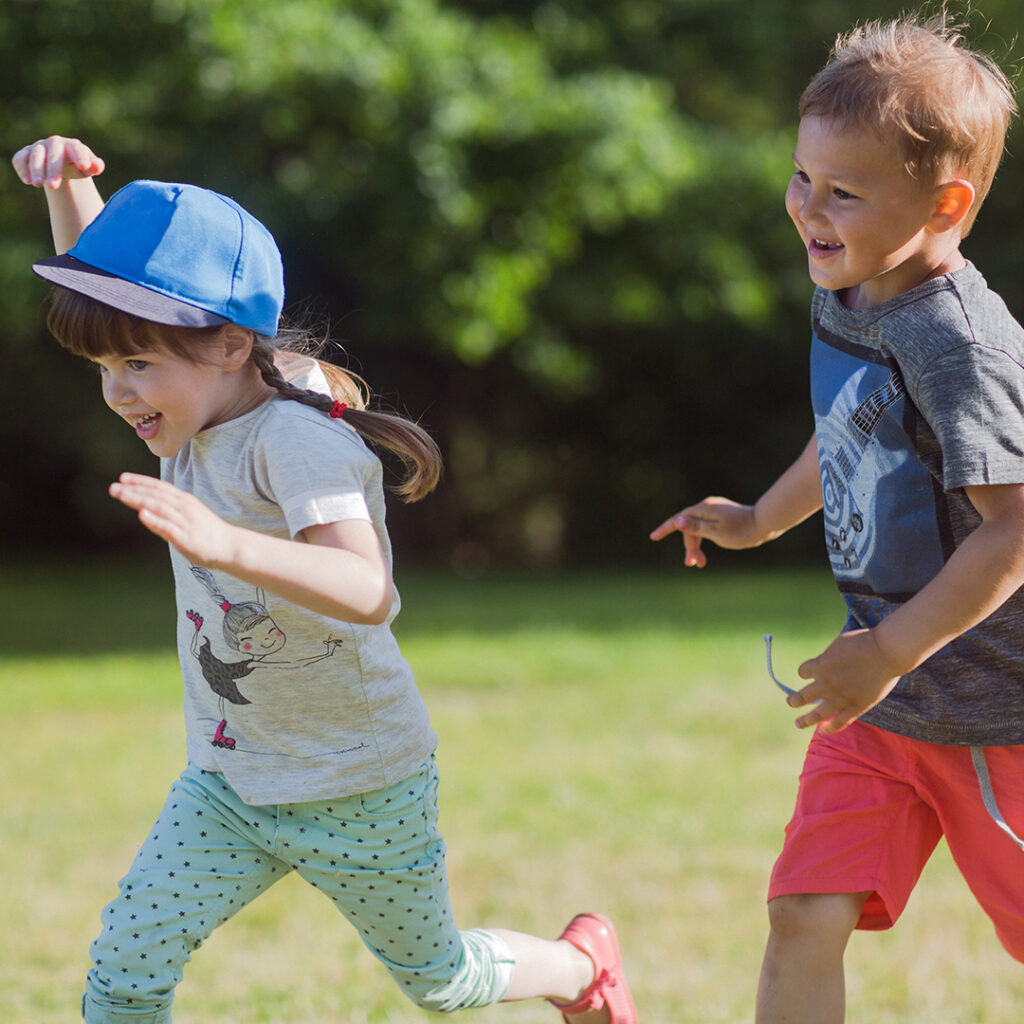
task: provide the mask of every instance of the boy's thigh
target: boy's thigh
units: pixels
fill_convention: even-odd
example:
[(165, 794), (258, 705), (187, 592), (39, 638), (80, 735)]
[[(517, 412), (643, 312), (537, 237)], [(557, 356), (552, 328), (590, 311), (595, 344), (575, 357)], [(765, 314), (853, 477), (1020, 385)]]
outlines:
[[(970, 748), (922, 745), (923, 775), (940, 820), (951, 854), (976, 899), (992, 920), (1000, 940), (1011, 956), (1024, 963), (1024, 851), (994, 820), (985, 805)], [(993, 793), (999, 810), (1010, 829), (1018, 836), (1024, 836), (1024, 746), (988, 747), (984, 751)]]
[(937, 814), (918, 790), (908, 769), (906, 739), (862, 723), (855, 723), (835, 735), (815, 732), (808, 746), (793, 816), (787, 827), (784, 848), (773, 870), (768, 899), (797, 894), (867, 893), (856, 928), (872, 930), (888, 928), (898, 919), (942, 832)]

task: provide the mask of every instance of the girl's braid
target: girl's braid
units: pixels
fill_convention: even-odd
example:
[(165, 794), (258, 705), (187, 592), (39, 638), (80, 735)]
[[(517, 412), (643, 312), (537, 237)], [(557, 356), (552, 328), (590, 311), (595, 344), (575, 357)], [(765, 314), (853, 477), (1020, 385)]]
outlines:
[(301, 354), (295, 353), (288, 349), (278, 350), (268, 342), (256, 335), (251, 357), (263, 380), (284, 398), (294, 400), (336, 418), (341, 417), (367, 441), (396, 455), (404, 464), (407, 472), (404, 480), (394, 489), (407, 501), (417, 501), (434, 489), (440, 477), (442, 466), (441, 454), (435, 441), (417, 424), (397, 415), (367, 409), (365, 394), (360, 386), (361, 380), (349, 372), (316, 359), (331, 385), (331, 395), (301, 388), (286, 380), (274, 358), (302, 358)]
[(273, 349), (257, 339), (252, 351), (252, 360), (259, 370), (265, 383), (274, 388), (285, 398), (299, 402), (326, 413), (330, 412), (335, 403), (333, 397), (316, 391), (300, 388), (290, 383), (284, 378), (275, 362)]

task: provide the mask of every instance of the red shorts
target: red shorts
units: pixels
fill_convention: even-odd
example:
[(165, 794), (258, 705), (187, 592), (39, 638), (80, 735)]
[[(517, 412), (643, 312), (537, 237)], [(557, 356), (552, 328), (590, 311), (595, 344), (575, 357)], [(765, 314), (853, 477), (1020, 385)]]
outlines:
[[(997, 825), (986, 810), (969, 748), (916, 741), (859, 722), (836, 734), (814, 733), (807, 751), (793, 818), (787, 827), (784, 848), (774, 868), (768, 898), (794, 894), (870, 892), (857, 927), (869, 930), (888, 929), (899, 918), (927, 860), (943, 835), (955, 861), (978, 902), (993, 920), (1000, 941), (1014, 958), (1024, 962), (1024, 852)], [(1017, 835), (1024, 835), (1024, 746), (987, 747), (985, 753), (995, 798), (1006, 821)]]

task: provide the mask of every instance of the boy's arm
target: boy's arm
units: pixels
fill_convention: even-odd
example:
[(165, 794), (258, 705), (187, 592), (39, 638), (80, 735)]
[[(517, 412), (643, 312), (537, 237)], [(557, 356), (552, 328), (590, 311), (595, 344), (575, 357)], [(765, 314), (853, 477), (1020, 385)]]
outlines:
[(669, 518), (650, 534), (652, 540), (660, 540), (674, 532), (682, 532), (686, 551), (685, 565), (701, 568), (706, 565), (706, 557), (700, 546), (704, 538), (724, 548), (734, 549), (754, 547), (776, 538), (821, 508), (822, 496), (816, 437), (812, 437), (799, 458), (765, 493), (754, 505), (742, 505), (722, 497), (709, 497)]
[(801, 665), (798, 675), (814, 681), (787, 699), (796, 708), (819, 700), (818, 706), (796, 721), (800, 728), (821, 724), (823, 731), (834, 732), (849, 724), (889, 693), (902, 675), (916, 668), (935, 652), (992, 614), (1024, 583), (1024, 484), (968, 487), (965, 492), (983, 520), (955, 551), (940, 572), (920, 592), (875, 627), (839, 635), (820, 656)]
[(12, 164), (19, 177), (25, 184), (44, 189), (48, 205), (55, 250), (59, 254), (66, 252), (74, 245), (82, 231), (90, 224), (104, 205), (93, 178), (104, 171), (106, 165), (90, 148), (76, 139), (52, 136), (21, 148), (12, 158)]

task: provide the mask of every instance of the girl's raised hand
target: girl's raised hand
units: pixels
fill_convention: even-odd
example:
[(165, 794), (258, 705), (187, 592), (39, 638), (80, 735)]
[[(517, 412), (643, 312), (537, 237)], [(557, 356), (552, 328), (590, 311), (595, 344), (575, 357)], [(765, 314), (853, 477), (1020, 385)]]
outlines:
[(149, 476), (125, 472), (109, 489), (111, 496), (137, 511), (140, 521), (153, 533), (172, 545), (193, 564), (210, 568), (230, 555), (232, 538), (236, 529), (219, 517), (197, 498), (162, 480)]
[(58, 189), (65, 180), (91, 177), (103, 173), (106, 163), (80, 140), (54, 135), (26, 146), (17, 151), (12, 158), (12, 164), (19, 177), (26, 185)]

